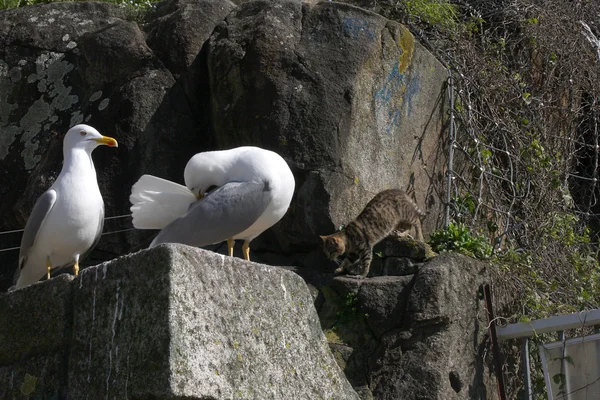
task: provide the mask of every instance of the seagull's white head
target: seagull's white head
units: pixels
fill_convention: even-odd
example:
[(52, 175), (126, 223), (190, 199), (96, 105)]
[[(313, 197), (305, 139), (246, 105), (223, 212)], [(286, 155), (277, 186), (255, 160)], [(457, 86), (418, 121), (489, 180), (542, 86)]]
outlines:
[(98, 145), (106, 145), (112, 147), (118, 147), (118, 143), (114, 138), (103, 136), (93, 127), (84, 124), (80, 124), (71, 128), (66, 135), (63, 142), (63, 150), (65, 151), (76, 148), (84, 149), (90, 154)]
[(229, 175), (228, 173), (230, 156), (224, 151), (212, 151), (208, 152), (199, 153), (192, 157), (187, 164), (184, 171), (184, 180), (187, 186), (194, 194), (197, 198), (201, 198), (214, 187), (220, 187), (229, 181)]

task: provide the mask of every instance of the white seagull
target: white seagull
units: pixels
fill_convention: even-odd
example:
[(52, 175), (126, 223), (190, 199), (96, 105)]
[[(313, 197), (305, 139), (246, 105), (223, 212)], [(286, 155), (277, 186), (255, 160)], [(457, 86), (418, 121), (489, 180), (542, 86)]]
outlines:
[(184, 173), (185, 186), (146, 174), (132, 187), (130, 199), (134, 227), (141, 229), (162, 229), (149, 247), (153, 247), (163, 243), (180, 243), (198, 247), (214, 244), (227, 240), (229, 257), (233, 255), (234, 239), (244, 240), (243, 249), (244, 259), (249, 260), (250, 242), (281, 219), (289, 207), (295, 186), (293, 174), (284, 159), (275, 152), (249, 146), (227, 150), (198, 153), (187, 163)]
[(74, 266), (74, 274), (78, 274), (80, 261), (92, 250), (99, 240), (102, 232), (104, 215), (104, 205), (97, 182), (95, 169), (91, 156), (92, 151), (99, 145), (118, 146), (117, 141), (110, 137), (103, 136), (94, 128), (83, 124), (72, 127), (67, 133), (63, 142), (63, 167), (54, 184), (38, 198), (26, 224), (21, 242), (15, 289), (37, 282), (45, 275), (50, 279), (50, 270), (54, 267)]

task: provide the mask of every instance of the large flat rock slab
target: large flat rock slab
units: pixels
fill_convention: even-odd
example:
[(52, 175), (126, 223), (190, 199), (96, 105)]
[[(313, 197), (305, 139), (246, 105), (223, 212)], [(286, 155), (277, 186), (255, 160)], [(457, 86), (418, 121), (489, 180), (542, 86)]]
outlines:
[[(0, 303), (28, 310), (29, 317), (11, 314), (18, 324), (2, 328), (6, 339), (0, 348), (0, 379), (12, 388), (7, 396), (19, 394), (23, 389), (32, 395), (50, 392), (71, 399), (89, 398), (284, 399), (359, 399), (331, 354), (306, 284), (298, 275), (284, 269), (249, 262), (182, 245), (164, 245), (86, 269), (74, 280), (58, 277), (3, 295)], [(52, 325), (51, 338), (42, 339), (35, 346), (30, 343), (36, 336), (32, 330), (22, 339), (16, 338), (23, 330), (20, 321), (36, 321), (39, 332), (46, 332)], [(49, 312), (63, 297), (62, 308), (66, 312)], [(45, 296), (57, 298), (49, 302), (38, 301)], [(34, 298), (38, 307), (26, 306)], [(9, 345), (14, 337), (18, 344)]]

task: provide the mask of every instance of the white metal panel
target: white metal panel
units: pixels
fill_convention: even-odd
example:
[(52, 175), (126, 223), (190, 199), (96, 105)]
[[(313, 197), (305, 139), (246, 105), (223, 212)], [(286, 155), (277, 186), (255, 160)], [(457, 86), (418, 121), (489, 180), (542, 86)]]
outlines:
[[(548, 400), (600, 400), (600, 333), (589, 336), (571, 339), (564, 342), (556, 342), (539, 346), (548, 396)], [(564, 378), (564, 388), (560, 388), (560, 380), (556, 383), (554, 378), (561, 374)]]

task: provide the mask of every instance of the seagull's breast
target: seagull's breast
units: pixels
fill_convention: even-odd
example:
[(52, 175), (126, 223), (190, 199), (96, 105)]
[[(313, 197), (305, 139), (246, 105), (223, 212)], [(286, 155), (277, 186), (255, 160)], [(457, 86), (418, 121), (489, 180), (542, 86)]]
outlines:
[(271, 197), (271, 201), (262, 215), (258, 218), (254, 224), (244, 231), (234, 236), (234, 239), (252, 240), (256, 237), (279, 221), (286, 213), (292, 200), (295, 184), (294, 178), (287, 164), (280, 156), (273, 153), (275, 155), (265, 160), (260, 169), (256, 172), (256, 176), (261, 177), (267, 181)]
[(53, 187), (57, 194), (57, 199), (38, 235), (36, 246), (39, 251), (50, 255), (53, 264), (57, 266), (67, 264), (72, 262), (74, 254), (83, 254), (93, 245), (103, 217), (103, 201), (94, 175), (86, 174), (82, 177), (77, 174), (66, 174), (58, 178)]

